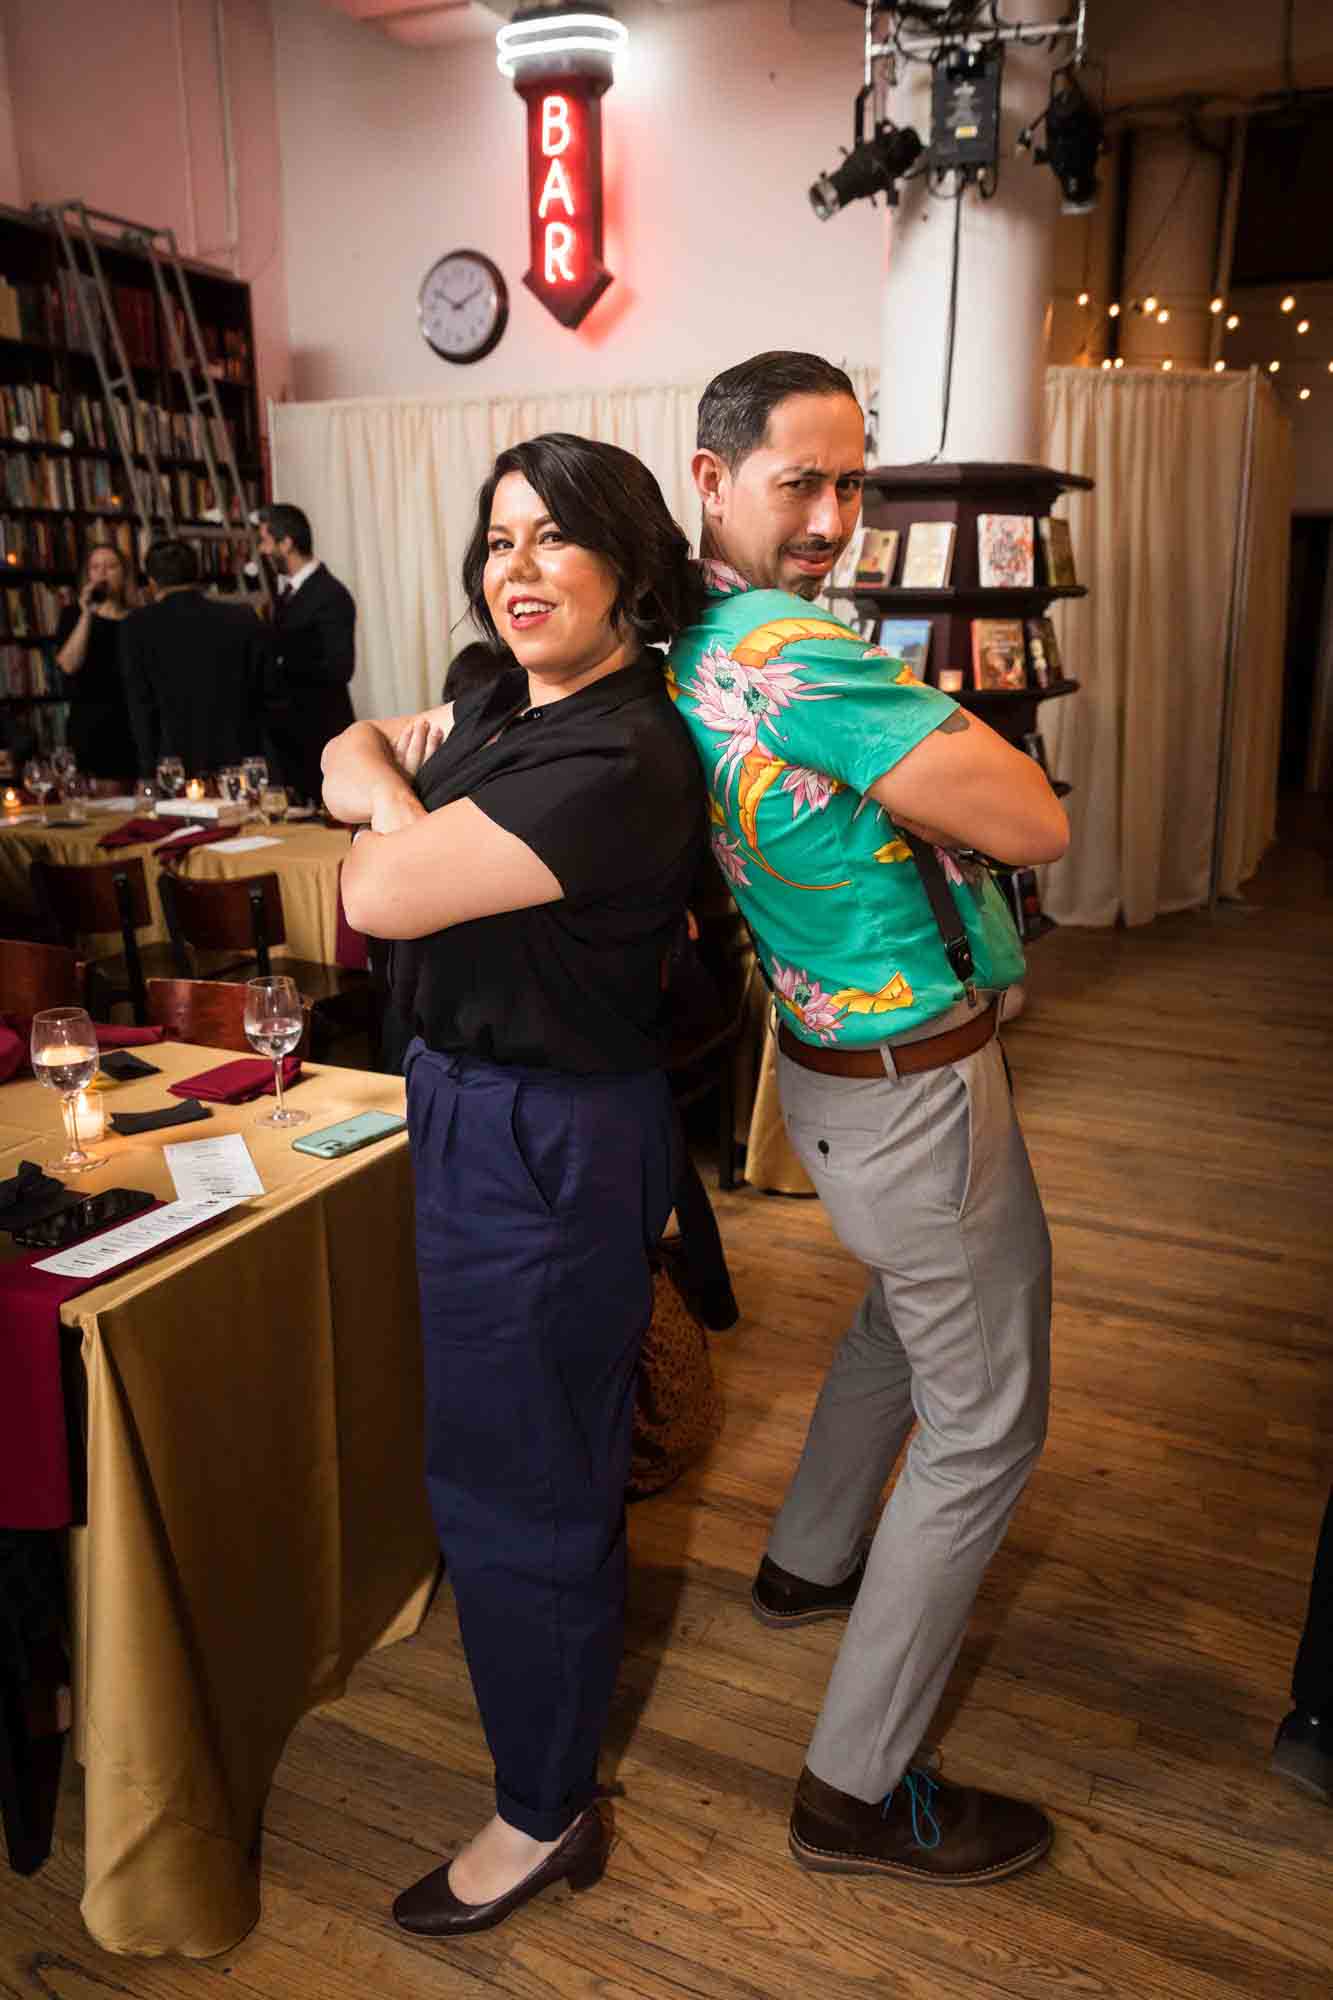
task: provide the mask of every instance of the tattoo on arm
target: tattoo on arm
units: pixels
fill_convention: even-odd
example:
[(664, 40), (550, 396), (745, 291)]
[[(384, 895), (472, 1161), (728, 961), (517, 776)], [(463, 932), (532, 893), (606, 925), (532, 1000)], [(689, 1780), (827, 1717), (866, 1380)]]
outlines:
[(939, 733), (961, 733), (970, 727), (967, 715), (961, 710), (957, 710), (938, 725)]

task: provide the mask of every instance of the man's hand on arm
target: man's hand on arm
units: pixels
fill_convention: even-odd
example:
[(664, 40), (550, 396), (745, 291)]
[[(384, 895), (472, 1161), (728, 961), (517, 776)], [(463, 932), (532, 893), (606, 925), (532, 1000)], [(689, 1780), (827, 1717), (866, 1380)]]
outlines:
[(1057, 860), (1068, 848), (1068, 822), (1038, 762), (1016, 749), (976, 717), (957, 710), (870, 787), (870, 794), (904, 829), (940, 845), (973, 848), (1009, 865), (1029, 865)]

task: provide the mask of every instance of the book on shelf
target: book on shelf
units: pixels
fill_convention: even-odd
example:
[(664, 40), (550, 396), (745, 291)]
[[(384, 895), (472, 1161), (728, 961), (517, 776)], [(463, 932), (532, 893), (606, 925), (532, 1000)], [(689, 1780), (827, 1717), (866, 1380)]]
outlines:
[(1020, 588), (1033, 586), (1034, 578), (1034, 539), (1033, 518), (1025, 515), (980, 514), (977, 518), (979, 581), (982, 588)]
[(1016, 691), (1027, 686), (1024, 627), (1021, 620), (995, 619), (973, 619), (971, 629), (973, 668), (973, 686), (980, 691)]
[(62, 677), (45, 649), (37, 646), (0, 642), (0, 697), (13, 699), (39, 695), (58, 695), (64, 692), (60, 684)]
[(847, 594), (854, 588), (856, 572), (867, 530), (862, 526), (858, 526), (836, 562), (825, 586), (825, 595), (830, 596)]
[(1050, 516), (1040, 518), (1038, 525), (1045, 563), (1047, 583), (1053, 586), (1064, 587), (1076, 586), (1078, 581), (1073, 554), (1069, 523), (1064, 517)]
[(79, 560), (78, 538), (73, 518), (23, 517), (4, 515), (0, 517), (0, 556), (7, 567), (75, 571)]
[(1049, 781), (1051, 774), (1044, 739), (1039, 731), (1025, 733), (1022, 739), (1022, 748), (1040, 767)]
[(31, 582), (20, 585), (8, 585), (4, 590), (4, 608), (7, 630), (3, 636), (14, 639), (25, 638), (43, 638), (52, 636), (61, 610), (70, 595), (67, 591), (44, 582)]
[(877, 644), (894, 659), (902, 661), (918, 680), (925, 681), (932, 629), (930, 619), (884, 619), (878, 624)]
[(867, 528), (864, 532), (859, 558), (855, 572), (856, 587), (886, 587), (890, 585), (896, 562), (899, 539), (898, 530)]
[(1039, 689), (1047, 689), (1063, 679), (1062, 663), (1054, 627), (1048, 616), (1023, 621), (1031, 683)]
[(950, 577), (956, 537), (956, 523), (944, 522), (913, 522), (909, 527), (901, 584), (902, 588), (933, 589), (946, 587)]

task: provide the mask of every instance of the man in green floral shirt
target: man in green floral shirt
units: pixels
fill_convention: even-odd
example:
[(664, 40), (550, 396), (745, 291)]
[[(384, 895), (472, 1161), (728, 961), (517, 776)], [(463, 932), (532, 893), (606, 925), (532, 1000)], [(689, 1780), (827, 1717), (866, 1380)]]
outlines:
[[(1016, 1871), (1046, 1852), (1051, 1824), (1036, 1806), (944, 1782), (913, 1761), (956, 1657), (978, 1586), (1044, 1440), (1049, 1377), (1050, 1249), (1044, 1217), (1010, 1099), (996, 1033), (1001, 994), (1023, 975), (1023, 955), (999, 894), (970, 849), (1016, 864), (1057, 859), (1068, 839), (1063, 815), (1039, 766), (813, 602), (859, 518), (864, 466), (862, 414), (846, 374), (811, 355), (762, 354), (716, 378), (701, 401), (694, 475), (703, 503), (707, 610), (671, 651), (668, 676), (709, 777), (714, 852), (744, 913), (779, 1012), (779, 1081), (787, 1130), (845, 1245), (869, 1267), (870, 1284), (822, 1389), (799, 1466), (754, 1583), (755, 1613), (773, 1628), (851, 1614), (797, 1792), (789, 1837), (796, 1860), (812, 1869), (974, 1883)], [(912, 1423), (917, 1435), (867, 1553), (863, 1535)], [(938, 916), (908, 837), (917, 843), (937, 884)]]

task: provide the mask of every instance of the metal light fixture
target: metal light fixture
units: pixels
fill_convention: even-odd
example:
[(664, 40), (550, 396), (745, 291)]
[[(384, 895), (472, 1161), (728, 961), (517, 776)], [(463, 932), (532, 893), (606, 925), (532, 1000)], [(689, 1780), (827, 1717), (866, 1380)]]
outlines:
[(816, 216), (825, 221), (854, 201), (884, 193), (890, 205), (897, 205), (897, 181), (914, 166), (925, 148), (916, 130), (884, 123), (877, 126), (871, 139), (864, 138), (864, 91), (857, 97), (854, 125), (854, 145), (839, 167), (817, 179), (809, 189), (809, 200)]

